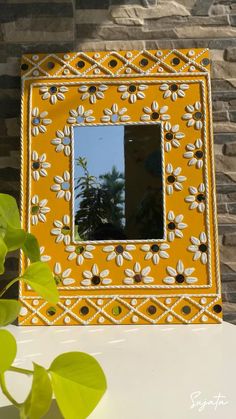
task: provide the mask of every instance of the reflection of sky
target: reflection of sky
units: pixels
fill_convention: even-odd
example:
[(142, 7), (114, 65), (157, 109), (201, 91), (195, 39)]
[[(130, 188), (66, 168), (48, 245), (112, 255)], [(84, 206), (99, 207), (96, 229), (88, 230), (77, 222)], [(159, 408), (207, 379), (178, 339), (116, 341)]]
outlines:
[[(85, 157), (88, 163), (87, 167), (90, 174), (97, 177), (111, 170), (113, 165), (115, 165), (118, 171), (124, 173), (124, 126), (120, 125), (118, 126), (96, 126), (74, 127), (74, 160), (80, 157)], [(74, 161), (74, 166), (75, 186), (77, 183), (78, 178), (84, 174), (82, 168), (76, 165)], [(78, 205), (76, 205), (77, 209)]]

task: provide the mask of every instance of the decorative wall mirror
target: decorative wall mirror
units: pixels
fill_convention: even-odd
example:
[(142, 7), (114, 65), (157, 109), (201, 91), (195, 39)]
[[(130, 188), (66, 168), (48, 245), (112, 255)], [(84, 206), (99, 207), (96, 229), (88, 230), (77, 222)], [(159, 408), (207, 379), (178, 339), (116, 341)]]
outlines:
[[(208, 49), (168, 50), (72, 53), (44, 55), (24, 55), (22, 65), (22, 216), (24, 227), (36, 235), (40, 243), (43, 261), (47, 261), (53, 269), (60, 293), (60, 302), (54, 307), (40, 299), (29, 287), (21, 284), (20, 299), (25, 308), (19, 320), (20, 325), (46, 325), (133, 324), (220, 323), (222, 315), (216, 216), (209, 66)], [(22, 256), (22, 268), (28, 261)]]

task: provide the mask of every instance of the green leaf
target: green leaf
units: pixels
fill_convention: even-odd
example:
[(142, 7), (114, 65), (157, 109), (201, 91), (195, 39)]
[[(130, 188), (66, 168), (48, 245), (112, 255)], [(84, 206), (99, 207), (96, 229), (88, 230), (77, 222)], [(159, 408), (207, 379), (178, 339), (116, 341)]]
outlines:
[(16, 356), (17, 351), (17, 347), (16, 342), (14, 337), (11, 333), (6, 330), (1, 329), (0, 332), (0, 374), (1, 374), (8, 370), (12, 364)]
[(3, 239), (2, 238), (1, 236), (0, 239), (0, 274), (4, 273), (4, 269), (5, 257), (7, 253), (8, 250), (6, 245)]
[(59, 296), (57, 288), (55, 282), (54, 277), (48, 265), (44, 262), (34, 262), (27, 268), (23, 274), (20, 279), (24, 281), (29, 285), (42, 297), (49, 302), (55, 304), (58, 302)]
[(21, 308), (21, 304), (17, 301), (16, 300), (0, 299), (0, 327), (5, 326), (8, 324), (12, 323), (18, 316)]
[(49, 369), (50, 374), (51, 374), (53, 390), (59, 407), (65, 419), (79, 419), (86, 418), (96, 406), (106, 390), (106, 380), (102, 369), (96, 360), (91, 356), (85, 353), (79, 352), (69, 352), (58, 356), (52, 363)]
[(14, 228), (20, 229), (19, 228), (21, 227), (20, 218), (18, 207), (15, 198), (7, 194), (0, 194), (0, 217), (9, 225)]
[(24, 243), (22, 248), (27, 258), (28, 257), (29, 258), (31, 262), (36, 262), (40, 260), (40, 250), (38, 242), (36, 238), (33, 234), (29, 233), (26, 233), (26, 235)]
[(5, 231), (4, 241), (8, 249), (8, 251), (13, 251), (18, 249), (22, 247), (25, 241), (26, 235), (27, 234), (23, 229), (17, 228), (12, 228), (11, 226), (7, 226), (6, 233)]
[(34, 370), (32, 386), (31, 390), (20, 411), (21, 419), (40, 419), (46, 414), (50, 407), (52, 398), (52, 387), (50, 379), (47, 371), (41, 366), (34, 363)]

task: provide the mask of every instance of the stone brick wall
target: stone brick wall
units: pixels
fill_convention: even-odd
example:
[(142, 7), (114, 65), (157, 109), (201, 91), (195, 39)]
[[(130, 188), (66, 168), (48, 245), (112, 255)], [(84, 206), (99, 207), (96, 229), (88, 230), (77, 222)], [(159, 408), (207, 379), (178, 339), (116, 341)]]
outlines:
[[(236, 323), (236, 140), (235, 136), (236, 126), (236, 0), (64, 0), (0, 0), (0, 174), (0, 191), (19, 197), (19, 161), (20, 93), (19, 58), (23, 52), (54, 52), (76, 50), (163, 48), (180, 48), (207, 47), (211, 49), (214, 122), (219, 231), (220, 235), (224, 308), (225, 319)], [(7, 280), (17, 273), (17, 255), (11, 255), (6, 262)]]

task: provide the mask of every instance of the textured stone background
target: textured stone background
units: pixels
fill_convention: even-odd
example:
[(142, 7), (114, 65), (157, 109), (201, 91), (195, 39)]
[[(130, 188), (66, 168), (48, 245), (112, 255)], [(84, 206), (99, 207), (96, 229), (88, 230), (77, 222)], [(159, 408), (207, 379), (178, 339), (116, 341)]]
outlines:
[[(19, 58), (23, 52), (62, 52), (72, 50), (126, 49), (179, 48), (206, 47), (211, 48), (214, 122), (218, 212), (218, 216), (221, 251), (224, 310), (224, 318), (236, 324), (236, 140), (235, 136), (236, 126), (236, 0), (66, 0), (0, 0), (0, 179), (0, 191), (12, 194), (19, 198), (20, 161), (19, 156), (20, 141), (19, 137), (20, 123), (20, 93)], [(18, 263), (16, 254), (7, 259), (5, 281), (16, 275)]]

